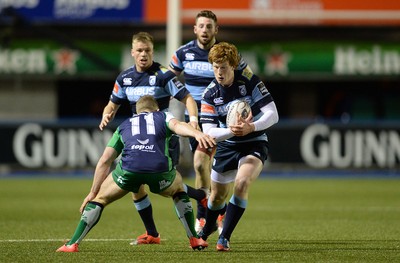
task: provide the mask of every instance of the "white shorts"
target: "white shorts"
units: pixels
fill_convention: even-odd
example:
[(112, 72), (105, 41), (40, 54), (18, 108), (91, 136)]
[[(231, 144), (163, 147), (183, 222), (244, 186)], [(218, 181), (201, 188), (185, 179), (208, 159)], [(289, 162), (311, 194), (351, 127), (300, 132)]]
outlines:
[(214, 170), (212, 170), (211, 173), (211, 180), (214, 182), (221, 184), (226, 184), (230, 183), (234, 181), (237, 173), (237, 170), (231, 170), (221, 173), (219, 173)]

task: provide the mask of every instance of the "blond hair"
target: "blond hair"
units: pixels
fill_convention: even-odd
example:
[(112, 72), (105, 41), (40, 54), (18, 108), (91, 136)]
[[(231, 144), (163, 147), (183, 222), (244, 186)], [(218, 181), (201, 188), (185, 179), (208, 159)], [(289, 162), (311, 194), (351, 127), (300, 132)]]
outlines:
[(223, 63), (227, 61), (232, 68), (236, 68), (239, 64), (240, 59), (239, 58), (239, 54), (237, 48), (232, 44), (225, 42), (221, 42), (219, 43), (214, 45), (210, 50), (208, 57), (208, 60), (212, 65), (214, 62), (219, 64)]
[(138, 33), (133, 35), (132, 40), (132, 46), (135, 42), (152, 43), (150, 44), (154, 45), (154, 39), (152, 35), (147, 32), (140, 32)]
[(136, 104), (136, 111), (137, 113), (146, 112), (154, 112), (159, 110), (159, 108), (158, 104), (156, 100), (153, 96), (149, 95), (145, 95), (141, 97), (140, 97)]

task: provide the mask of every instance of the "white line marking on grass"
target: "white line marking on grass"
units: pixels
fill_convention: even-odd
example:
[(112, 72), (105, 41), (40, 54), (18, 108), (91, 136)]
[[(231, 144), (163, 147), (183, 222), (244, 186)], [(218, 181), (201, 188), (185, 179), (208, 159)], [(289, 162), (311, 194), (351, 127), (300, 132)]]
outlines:
[[(0, 240), (0, 243), (10, 243), (29, 242), (53, 242), (57, 241), (61, 242), (64, 242), (68, 239), (11, 239), (7, 240)], [(130, 241), (133, 239), (84, 239), (84, 241), (94, 242), (98, 242), (121, 241)], [(166, 240), (165, 238), (164, 241)], [(163, 240), (162, 238), (161, 240)]]

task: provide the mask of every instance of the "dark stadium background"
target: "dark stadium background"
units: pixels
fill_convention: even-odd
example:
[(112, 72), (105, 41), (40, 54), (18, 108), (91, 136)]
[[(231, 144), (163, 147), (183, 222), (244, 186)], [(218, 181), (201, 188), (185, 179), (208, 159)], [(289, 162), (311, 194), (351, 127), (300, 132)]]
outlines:
[[(53, 16), (47, 17), (40, 13), (4, 4), (0, 21), (0, 46), (2, 65), (0, 69), (0, 127), (6, 127), (11, 122), (19, 124), (29, 121), (60, 123), (73, 120), (86, 120), (95, 128), (110, 95), (115, 79), (121, 68), (107, 52), (119, 45), (130, 45), (132, 34), (141, 31), (149, 31), (155, 38), (156, 60), (166, 63), (167, 26), (166, 21), (166, 1), (127, 1), (133, 6), (152, 8), (158, 3), (162, 6), (158, 12), (164, 14), (157, 19), (150, 20), (146, 14), (130, 13), (126, 10), (119, 15), (110, 11), (110, 16), (105, 19), (103, 8), (91, 18), (79, 20), (60, 20)], [(340, 75), (329, 72), (308, 71), (307, 56), (302, 64), (290, 67), (288, 75), (256, 72), (267, 85), (277, 104), (280, 116), (280, 123), (272, 129), (274, 136), (279, 136), (281, 127), (292, 129), (319, 122), (339, 124), (345, 127), (350, 124), (353, 130), (372, 130), (378, 133), (377, 127), (399, 133), (400, 107), (400, 19), (376, 19), (367, 15), (362, 19), (313, 19), (311, 13), (309, 19), (303, 17), (297, 20), (263, 20), (229, 17), (225, 10), (235, 10), (227, 6), (225, 8), (212, 10), (220, 17), (218, 40), (235, 43), (244, 55), (259, 47), (260, 55), (270, 51), (272, 45), (289, 46), (292, 50), (309, 54), (309, 58), (327, 55), (319, 53), (318, 47), (333, 45), (355, 46), (360, 57), (366, 50), (372, 53), (377, 46), (382, 57), (376, 59), (373, 54), (368, 58), (381, 60), (388, 49), (392, 55), (389, 74), (381, 71), (362, 74), (358, 73)], [(42, 50), (51, 50), (55, 47), (77, 50), (87, 63), (98, 67), (96, 72), (81, 72), (79, 67), (76, 74), (54, 74), (49, 71), (42, 74), (30, 73), (6, 66), (10, 63), (9, 51), (27, 48), (31, 45)], [(193, 29), (194, 15), (188, 15), (192, 10), (211, 9), (225, 4), (211, 1), (181, 1), (184, 8), (181, 44), (194, 38)], [(296, 155), (298, 148), (296, 137), (300, 137), (301, 130), (288, 139), (292, 145), (283, 145), (284, 139), (277, 137), (270, 157), (274, 161), (274, 147), (280, 155), (278, 162), (289, 166), (303, 164)], [(389, 15), (400, 10), (399, 4), (388, 3), (376, 4), (376, 9), (368, 2), (365, 7), (366, 12), (387, 11)], [(346, 11), (364, 10), (363, 1), (356, 1), (351, 5), (342, 0), (334, 4)], [(299, 11), (306, 6), (306, 1), (294, 0), (286, 2), (287, 11)], [(10, 164), (10, 153), (2, 153), (1, 168), (16, 165), (14, 158)], [(327, 7), (332, 2), (325, 0), (311, 1), (328, 14), (332, 10)], [(383, 167), (375, 166), (371, 167), (398, 172), (400, 159), (397, 152), (395, 165)], [(129, 107), (123, 106), (118, 114), (122, 118), (130, 114)], [(255, 61), (249, 61), (252, 68), (260, 69), (255, 63), (266, 59), (257, 57)], [(264, 3), (268, 1), (243, 1), (251, 4)], [(44, 1), (40, 1), (40, 11), (47, 10), (43, 6)], [(274, 5), (279, 5), (280, 1), (270, 1)], [(10, 134), (10, 130), (4, 130), (2, 134)], [(3, 142), (11, 148), (10, 142)], [(86, 47), (82, 42), (90, 42)], [(327, 66), (322, 61), (321, 67)], [(131, 14), (134, 18), (129, 20)]]

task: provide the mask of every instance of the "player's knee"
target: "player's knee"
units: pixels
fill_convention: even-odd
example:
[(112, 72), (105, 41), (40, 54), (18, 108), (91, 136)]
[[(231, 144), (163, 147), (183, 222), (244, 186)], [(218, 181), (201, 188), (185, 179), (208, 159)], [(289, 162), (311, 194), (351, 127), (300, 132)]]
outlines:
[(208, 172), (209, 174), (210, 172), (210, 167), (208, 162), (203, 159), (198, 158), (198, 159), (194, 161), (194, 168), (199, 174), (204, 175)]
[(209, 202), (211, 203), (212, 207), (217, 207), (224, 203), (226, 203), (225, 202), (227, 195), (220, 193), (214, 193), (216, 192), (212, 193), (211, 194), (209, 198)]
[(249, 179), (244, 177), (245, 178), (238, 178), (235, 180), (235, 184), (234, 188), (235, 192), (239, 192), (242, 193), (247, 192), (251, 182)]

